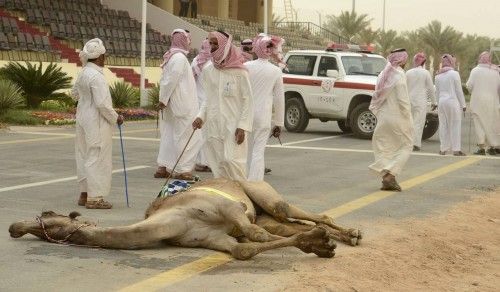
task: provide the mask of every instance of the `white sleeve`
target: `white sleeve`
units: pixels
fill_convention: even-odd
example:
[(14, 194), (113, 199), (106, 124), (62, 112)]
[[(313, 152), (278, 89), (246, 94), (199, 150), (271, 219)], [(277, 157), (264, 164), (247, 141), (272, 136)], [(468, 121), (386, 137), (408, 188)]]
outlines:
[(237, 127), (246, 131), (250, 132), (252, 131), (253, 117), (253, 96), (249, 79), (248, 74), (246, 73), (241, 75), (239, 87), (240, 87), (240, 98), (243, 100), (240, 116)]
[(206, 74), (204, 74), (204, 71), (206, 70), (202, 70), (202, 72), (198, 78), (201, 78), (200, 82), (199, 82), (205, 95), (205, 97), (202, 101), (201, 105), (200, 106), (199, 112), (197, 116), (199, 118), (200, 118), (204, 123), (206, 119), (206, 115), (207, 103), (208, 97), (206, 89), (208, 88), (207, 79)]
[(118, 115), (112, 106), (112, 101), (109, 89), (109, 87), (104, 79), (104, 77), (100, 78), (96, 75), (90, 83), (90, 87), (92, 95), (93, 100), (100, 114), (111, 124), (115, 124), (117, 121)]
[(435, 91), (431, 76), (429, 72), (427, 70), (426, 72), (426, 89), (427, 93), (431, 100), (432, 105), (433, 104), (436, 104), (436, 98)]
[(454, 79), (455, 91), (457, 95), (457, 97), (461, 106), (461, 108), (465, 108), (466, 106), (466, 104), (462, 88), (460, 76), (458, 72), (457, 71), (455, 75), (454, 73)]
[(284, 102), (285, 98), (284, 94), (284, 90), (282, 74), (281, 70), (279, 70), (279, 74), (273, 88), (273, 102), (274, 110), (273, 121), (273, 125), (283, 127), (284, 125)]
[(184, 67), (183, 60), (176, 55), (181, 53), (177, 53), (172, 56), (168, 63), (164, 66), (160, 82), (160, 86), (159, 101), (166, 105), (168, 102), (178, 83), (183, 72)]
[(473, 69), (470, 74), (469, 78), (466, 83), (466, 87), (471, 91), (473, 90), (474, 82), (474, 69)]

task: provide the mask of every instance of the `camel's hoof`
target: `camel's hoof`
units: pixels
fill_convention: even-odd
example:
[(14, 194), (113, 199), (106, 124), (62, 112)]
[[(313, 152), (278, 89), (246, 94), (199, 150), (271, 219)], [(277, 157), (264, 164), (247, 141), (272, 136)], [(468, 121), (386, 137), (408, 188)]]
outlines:
[(297, 236), (297, 247), (306, 253), (314, 253), (318, 256), (324, 258), (332, 258), (335, 254), (336, 243), (334, 237), (328, 232), (326, 228), (318, 226), (310, 231), (302, 233)]

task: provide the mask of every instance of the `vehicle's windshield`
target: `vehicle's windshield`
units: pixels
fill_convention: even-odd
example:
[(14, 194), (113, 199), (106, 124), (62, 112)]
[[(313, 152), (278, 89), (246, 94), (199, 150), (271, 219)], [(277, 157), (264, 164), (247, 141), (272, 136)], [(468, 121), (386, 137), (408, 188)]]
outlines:
[(345, 71), (347, 75), (365, 75), (378, 76), (379, 74), (384, 68), (387, 62), (385, 59), (381, 58), (374, 57), (370, 57), (365, 55), (361, 55), (359, 56), (342, 56), (341, 58)]

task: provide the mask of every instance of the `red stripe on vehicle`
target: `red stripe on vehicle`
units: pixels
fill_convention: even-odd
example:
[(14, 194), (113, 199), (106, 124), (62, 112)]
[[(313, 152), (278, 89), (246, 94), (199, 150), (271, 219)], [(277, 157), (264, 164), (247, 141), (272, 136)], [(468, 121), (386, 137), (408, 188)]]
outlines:
[(301, 85), (316, 86), (321, 86), (321, 80), (317, 80), (305, 79), (296, 78), (284, 77), (283, 80), (284, 83), (287, 84)]
[(343, 82), (339, 81), (334, 83), (334, 87), (337, 88), (355, 89), (368, 90), (375, 90), (375, 85), (359, 83), (347, 82)]

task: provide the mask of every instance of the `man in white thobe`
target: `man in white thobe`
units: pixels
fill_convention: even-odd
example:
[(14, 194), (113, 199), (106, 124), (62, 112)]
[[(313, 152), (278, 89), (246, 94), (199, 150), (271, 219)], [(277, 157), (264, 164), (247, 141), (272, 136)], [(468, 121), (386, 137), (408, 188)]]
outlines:
[(479, 148), (474, 154), (481, 155), (486, 155), (485, 148), (489, 145), (488, 154), (493, 155), (500, 154), (500, 77), (498, 68), (491, 63), (491, 56), (489, 52), (480, 53), (478, 65), (472, 69), (470, 76), (466, 84), (471, 93), (471, 97), (470, 106)]
[(198, 131), (193, 132), (191, 124), (199, 110), (197, 96), (196, 85), (191, 67), (186, 56), (188, 54), (191, 40), (189, 33), (181, 29), (175, 29), (171, 36), (171, 47), (169, 51), (164, 54), (164, 61), (161, 66), (163, 70), (160, 82), (159, 104), (160, 112), (160, 128), (161, 138), (159, 151), (157, 162), (159, 167), (154, 176), (158, 178), (170, 176), (174, 178), (185, 180), (194, 180), (192, 173), (194, 166), (196, 157), (201, 146), (201, 133)]
[(240, 50), (232, 44), (232, 36), (226, 33), (217, 31), (209, 33), (209, 40), (211, 47), (212, 63), (203, 69), (202, 76), (202, 83), (205, 90), (206, 100), (193, 124), (194, 129), (206, 127), (207, 138), (206, 145), (206, 152), (209, 165), (215, 178), (223, 177), (235, 180), (247, 180), (247, 142), (245, 138), (252, 129), (253, 116), (252, 105), (252, 93), (247, 71), (243, 65)]
[(452, 55), (444, 54), (441, 61), (441, 68), (435, 78), (436, 95), (439, 101), (438, 107), (439, 125), (440, 150), (439, 154), (444, 155), (449, 151), (453, 151), (453, 156), (465, 156), (466, 154), (461, 151), (461, 132), (462, 112), (466, 112), (466, 105), (464, 95), (462, 89), (460, 76), (458, 72), (454, 70), (455, 66), (455, 59)]
[(401, 191), (401, 188), (397, 182), (395, 177), (401, 173), (402, 169), (411, 155), (413, 140), (413, 121), (412, 121), (410, 100), (408, 94), (406, 76), (403, 69), (407, 61), (408, 56), (405, 49), (399, 49), (392, 52), (388, 57), (388, 63), (384, 69), (379, 75), (377, 82), (375, 91), (369, 108), (373, 112), (377, 119), (377, 123), (373, 135), (372, 142), (375, 158), (375, 162), (368, 167), (382, 177), (382, 186), (381, 190), (396, 191)]
[[(257, 60), (246, 62), (245, 65), (248, 70), (254, 98), (253, 107), (254, 117), (252, 131), (248, 138), (249, 147), (248, 156), (248, 181), (262, 181), (264, 178), (264, 173), (265, 163), (264, 158), (265, 148), (271, 132), (274, 137), (279, 137), (281, 130), (284, 124), (284, 92), (282, 74), (281, 69), (277, 66), (272, 64), (269, 59), (278, 55), (283, 42), (281, 38), (270, 36), (260, 36), (255, 39), (253, 49), (258, 57)], [(270, 130), (274, 124), (273, 131)], [(274, 107), (274, 116), (273, 113), (273, 105)]]
[(76, 114), (76, 129), (75, 148), (77, 171), (77, 176), (80, 192), (78, 204), (90, 209), (110, 209), (112, 205), (103, 199), (110, 193), (112, 173), (112, 132), (115, 124), (122, 125), (123, 117), (117, 114), (113, 107), (108, 85), (103, 74), (103, 70), (106, 51), (102, 41), (96, 38), (88, 41), (80, 53), (80, 58), (84, 66), (78, 77), (72, 90), (72, 95), (78, 102)]
[(406, 72), (408, 91), (410, 99), (414, 130), (413, 145), (413, 151), (420, 151), (421, 145), (422, 135), (426, 119), (428, 97), (431, 101), (433, 110), (436, 106), (435, 91), (430, 73), (424, 67), (426, 60), (424, 53), (419, 53), (414, 56), (413, 62), (414, 67)]
[[(198, 101), (200, 108), (206, 99), (206, 96), (201, 82), (202, 78), (202, 70), (211, 63), (211, 48), (208, 39), (205, 39), (202, 43), (201, 49), (198, 55), (192, 61), (191, 65), (196, 82)], [(206, 133), (205, 128), (202, 128), (202, 135), (201, 147), (196, 160), (195, 170), (202, 172), (211, 172), (206, 156), (205, 149)]]

